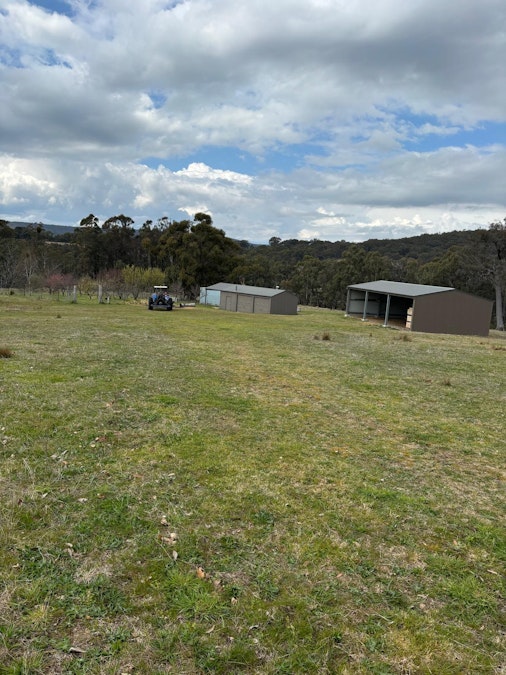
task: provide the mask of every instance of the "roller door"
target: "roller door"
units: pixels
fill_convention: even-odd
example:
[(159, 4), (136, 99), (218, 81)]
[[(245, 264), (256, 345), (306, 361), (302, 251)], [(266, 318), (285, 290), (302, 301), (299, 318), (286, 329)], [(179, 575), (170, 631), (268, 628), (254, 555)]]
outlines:
[(254, 306), (254, 313), (261, 313), (270, 314), (270, 299), (261, 297), (255, 297)]
[(227, 294), (225, 297), (225, 309), (228, 311), (236, 311), (236, 296)]
[(254, 297), (245, 295), (239, 295), (237, 299), (237, 311), (242, 312), (253, 313), (254, 303)]

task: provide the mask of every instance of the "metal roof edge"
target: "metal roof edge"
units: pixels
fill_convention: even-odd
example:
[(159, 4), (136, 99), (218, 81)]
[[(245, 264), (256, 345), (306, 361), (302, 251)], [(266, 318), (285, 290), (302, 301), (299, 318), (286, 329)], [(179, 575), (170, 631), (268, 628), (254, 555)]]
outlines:
[(457, 289), (450, 287), (435, 286), (383, 280), (377, 280), (375, 281), (349, 285), (348, 289), (368, 291), (373, 292), (399, 296), (404, 297), (414, 297), (446, 292), (455, 292)]
[(284, 293), (288, 293), (295, 296), (295, 294), (285, 289), (281, 289), (235, 284), (223, 282), (204, 287), (208, 290), (212, 290), (233, 292), (241, 294), (260, 295), (271, 297)]

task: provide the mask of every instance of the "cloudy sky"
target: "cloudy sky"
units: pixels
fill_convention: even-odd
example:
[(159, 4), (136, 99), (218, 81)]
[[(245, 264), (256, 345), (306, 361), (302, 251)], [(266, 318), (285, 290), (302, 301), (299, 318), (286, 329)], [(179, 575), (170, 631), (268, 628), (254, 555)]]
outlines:
[(91, 212), (101, 220), (122, 213), (133, 218), (136, 226), (165, 216), (178, 221), (205, 210), (228, 236), (261, 243), (272, 237), (358, 241), (482, 227), (506, 216), (506, 0), (205, 0), (0, 0), (0, 219), (75, 225)]

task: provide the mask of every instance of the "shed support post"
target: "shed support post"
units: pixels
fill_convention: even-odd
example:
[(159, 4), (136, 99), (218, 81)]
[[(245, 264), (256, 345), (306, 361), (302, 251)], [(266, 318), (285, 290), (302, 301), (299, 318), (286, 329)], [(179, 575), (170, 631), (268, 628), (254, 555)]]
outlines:
[(367, 290), (365, 293), (364, 305), (362, 321), (366, 321), (367, 315), (367, 310), (369, 293)]
[(390, 303), (391, 297), (389, 293), (387, 296), (387, 300), (385, 313), (385, 317), (383, 325), (383, 327), (387, 327), (388, 325), (389, 313), (390, 307)]
[(350, 290), (348, 287), (347, 293), (346, 308), (345, 313), (345, 317), (349, 315), (350, 296)]

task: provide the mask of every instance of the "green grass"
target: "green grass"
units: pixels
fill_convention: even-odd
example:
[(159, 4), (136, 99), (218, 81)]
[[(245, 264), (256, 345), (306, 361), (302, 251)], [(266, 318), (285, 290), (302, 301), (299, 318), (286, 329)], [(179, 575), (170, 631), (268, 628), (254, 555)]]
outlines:
[(156, 313), (137, 303), (96, 304), (80, 298), (77, 304), (36, 296), (0, 295), (1, 343), (11, 358), (0, 359), (0, 674), (237, 673), (287, 674), (298, 673), (502, 673), (505, 668), (505, 395), (506, 367), (503, 336), (495, 332), (488, 338), (408, 334), (346, 318), (339, 312), (305, 309), (295, 317), (255, 316), (196, 307)]

